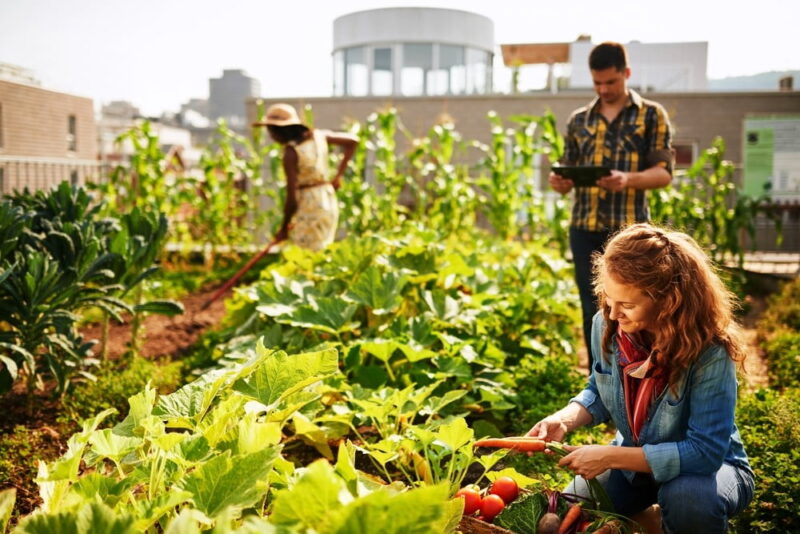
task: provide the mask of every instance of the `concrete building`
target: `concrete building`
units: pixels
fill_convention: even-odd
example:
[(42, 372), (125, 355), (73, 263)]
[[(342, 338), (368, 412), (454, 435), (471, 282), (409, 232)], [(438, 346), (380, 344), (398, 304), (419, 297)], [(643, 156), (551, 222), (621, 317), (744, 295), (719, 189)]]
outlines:
[[(708, 42), (644, 43), (636, 41), (625, 44), (631, 69), (629, 86), (643, 93), (652, 92), (700, 92), (708, 89), (707, 68)], [(592, 89), (593, 85), (588, 65), (589, 54), (595, 45), (589, 36), (582, 36), (572, 43), (543, 43), (501, 44), (504, 66), (514, 69), (518, 81), (520, 72), (524, 74), (525, 70), (537, 65), (545, 65), (548, 69), (548, 80), (545, 88), (553, 93), (566, 90), (581, 90)], [(519, 84), (515, 81), (510, 92), (520, 92)], [(561, 77), (556, 74), (557, 70), (562, 72)], [(529, 88), (522, 87), (522, 92)]]
[(101, 170), (97, 160), (97, 136), (92, 99), (44, 89), (36, 85), (14, 81), (0, 80), (0, 195), (27, 187), (32, 190), (49, 188), (64, 180), (69, 180), (75, 184), (81, 184), (97, 176)]
[(494, 25), (491, 19), (478, 14), (459, 10), (432, 8), (387, 8), (355, 12), (340, 17), (334, 20), (333, 54), (334, 80), (333, 95), (338, 96), (408, 96), (457, 94), (490, 94), (493, 90)]
[(208, 116), (213, 122), (221, 118), (225, 120), (231, 128), (240, 130), (247, 128), (245, 103), (248, 98), (260, 97), (260, 85), (259, 81), (246, 75), (243, 70), (225, 69), (221, 78), (210, 78), (209, 83)]
[[(708, 42), (648, 43), (635, 41), (625, 44), (631, 69), (630, 86), (642, 92), (700, 92), (707, 90), (707, 64)], [(588, 57), (593, 47), (597, 44), (586, 40), (569, 43), (569, 53), (571, 68), (569, 87), (573, 89), (591, 89), (593, 85), (588, 65)]]
[[(127, 140), (121, 144), (117, 141), (119, 136), (137, 126), (141, 121), (145, 120), (140, 114), (138, 108), (126, 101), (115, 101), (103, 106), (97, 123), (98, 139), (98, 159), (107, 167), (128, 163), (134, 152), (133, 144)], [(200, 150), (193, 147), (191, 133), (188, 129), (155, 120), (150, 120), (150, 130), (152, 134), (158, 137), (159, 147), (166, 156), (168, 161), (172, 162), (177, 158), (180, 162), (181, 171), (185, 174), (200, 175), (199, 168)]]

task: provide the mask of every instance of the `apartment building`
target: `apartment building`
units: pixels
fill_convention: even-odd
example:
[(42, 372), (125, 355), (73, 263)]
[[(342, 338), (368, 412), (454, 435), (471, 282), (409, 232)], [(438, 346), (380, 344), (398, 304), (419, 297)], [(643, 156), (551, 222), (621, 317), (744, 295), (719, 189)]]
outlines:
[(45, 89), (31, 82), (33, 78), (23, 80), (13, 78), (0, 80), (0, 194), (6, 194), (26, 187), (31, 190), (46, 189), (66, 179), (79, 185), (100, 173), (97, 158), (97, 136), (92, 99)]

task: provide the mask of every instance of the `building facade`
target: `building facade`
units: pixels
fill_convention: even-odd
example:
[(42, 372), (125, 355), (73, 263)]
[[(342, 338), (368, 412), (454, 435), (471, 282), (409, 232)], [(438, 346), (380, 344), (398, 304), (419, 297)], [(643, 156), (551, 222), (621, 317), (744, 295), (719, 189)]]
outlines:
[(214, 122), (221, 118), (225, 120), (231, 128), (238, 129), (246, 128), (246, 113), (245, 102), (250, 98), (259, 97), (261, 88), (259, 81), (246, 75), (243, 70), (231, 69), (225, 69), (221, 78), (210, 78), (209, 83), (208, 116)]
[[(631, 87), (651, 92), (698, 92), (707, 90), (707, 64), (708, 42), (646, 43), (635, 41), (624, 44), (628, 54), (628, 63), (631, 68), (631, 76), (628, 82)], [(588, 65), (589, 54), (596, 43), (584, 40), (569, 43), (571, 71), (569, 87), (573, 89), (591, 89), (593, 85)]]
[(44, 89), (30, 84), (0, 80), (0, 194), (6, 194), (26, 187), (32, 190), (49, 188), (64, 180), (68, 180), (75, 184), (81, 184), (98, 175), (99, 167), (97, 160), (97, 134), (92, 99)]
[(457, 10), (433, 8), (386, 8), (351, 13), (335, 19), (333, 51), (334, 79), (333, 95), (338, 96), (402, 96), (480, 94), (493, 93), (494, 24), (490, 19), (478, 14)]

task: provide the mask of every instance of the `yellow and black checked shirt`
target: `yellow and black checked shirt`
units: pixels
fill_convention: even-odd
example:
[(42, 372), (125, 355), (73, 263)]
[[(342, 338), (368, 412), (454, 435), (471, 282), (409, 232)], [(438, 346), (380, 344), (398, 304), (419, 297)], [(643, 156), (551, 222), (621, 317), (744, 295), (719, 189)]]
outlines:
[[(564, 163), (570, 165), (600, 165), (623, 171), (641, 171), (659, 164), (671, 171), (671, 129), (666, 112), (660, 104), (645, 99), (630, 89), (628, 104), (610, 124), (599, 112), (599, 99), (595, 98), (590, 104), (575, 111), (568, 122)], [(613, 230), (625, 225), (649, 220), (649, 211), (645, 190), (627, 188), (620, 192), (612, 192), (599, 187), (576, 187), (571, 224), (575, 228), (592, 231)]]

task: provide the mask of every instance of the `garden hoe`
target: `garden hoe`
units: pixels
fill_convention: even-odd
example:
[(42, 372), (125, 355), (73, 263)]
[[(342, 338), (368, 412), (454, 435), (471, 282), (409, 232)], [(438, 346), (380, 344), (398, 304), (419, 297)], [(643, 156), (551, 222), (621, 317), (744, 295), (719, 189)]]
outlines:
[(217, 299), (231, 287), (256, 263), (267, 254), (270, 252), (273, 247), (282, 241), (283, 239), (275, 238), (261, 251), (250, 259), (245, 265), (221, 286), (202, 306), (200, 310), (205, 310)]

